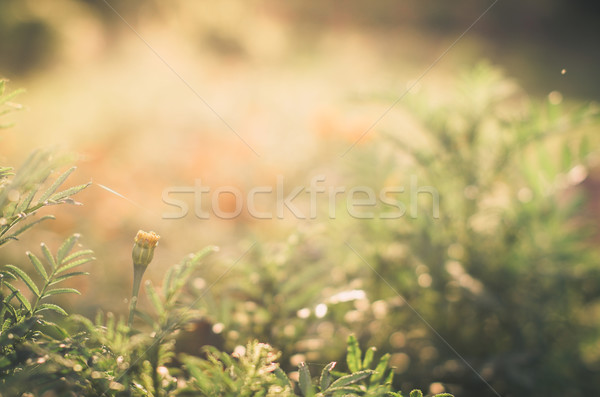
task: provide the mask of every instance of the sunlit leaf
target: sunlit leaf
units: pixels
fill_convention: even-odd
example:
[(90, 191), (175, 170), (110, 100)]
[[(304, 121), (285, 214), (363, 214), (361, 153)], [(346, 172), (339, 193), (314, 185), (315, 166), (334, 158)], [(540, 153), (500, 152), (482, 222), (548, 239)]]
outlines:
[(370, 379), (371, 384), (372, 383), (379, 383), (383, 377), (387, 368), (390, 357), (390, 353), (386, 353), (386, 354), (382, 356), (373, 374)]
[(302, 362), (299, 366), (299, 385), (301, 390), (304, 397), (310, 397), (314, 396), (314, 390), (313, 386), (311, 382), (311, 378), (310, 373), (306, 364)]
[(71, 173), (75, 171), (76, 167), (72, 167), (66, 171), (58, 177), (50, 187), (45, 191), (43, 195), (39, 198), (38, 203), (39, 204), (46, 202), (51, 195), (55, 193), (58, 188), (62, 185)]
[(58, 274), (75, 267), (80, 266), (96, 259), (95, 257), (89, 257), (87, 258), (83, 258), (66, 264), (60, 267), (56, 272), (56, 274)]
[(58, 305), (49, 303), (44, 303), (39, 305), (36, 309), (36, 313), (41, 311), (48, 310), (54, 311), (65, 316), (67, 316), (68, 315), (66, 311)]
[(94, 253), (92, 250), (87, 249), (85, 250), (81, 250), (74, 253), (63, 259), (62, 263), (67, 263), (72, 261), (73, 260), (82, 256), (91, 255)]
[(52, 282), (49, 283), (49, 287), (50, 286), (54, 285), (69, 278), (81, 275), (89, 275), (89, 273), (87, 272), (71, 272), (73, 273), (68, 273), (54, 278)]
[(13, 265), (8, 264), (10, 265), (6, 265), (6, 267), (11, 270), (10, 271), (21, 279), (32, 292), (37, 297), (39, 297), (39, 290), (38, 288), (33, 281), (29, 276), (29, 275), (19, 268)]
[(374, 353), (376, 350), (376, 348), (372, 347), (368, 349), (367, 350), (362, 364), (362, 368), (367, 369), (371, 366), (372, 360), (373, 362)]
[(336, 363), (337, 362), (332, 362), (328, 364), (327, 364), (322, 371), (319, 382), (320, 387), (322, 391), (327, 389), (329, 387), (333, 380), (333, 378), (331, 374), (331, 370), (335, 367)]
[(44, 255), (48, 263), (51, 265), (52, 269), (55, 269), (57, 265), (55, 259), (50, 251), (47, 246), (43, 243), (41, 243), (41, 248)]
[(63, 260), (66, 256), (72, 249), (78, 240), (80, 236), (79, 234), (74, 234), (64, 241), (62, 245), (60, 247), (57, 254), (57, 263), (59, 264), (63, 264)]
[(31, 312), (31, 305), (29, 301), (22, 295), (18, 289), (11, 284), (7, 282), (4, 282), (4, 285), (8, 288), (14, 293), (17, 298), (28, 311), (29, 312)]
[(80, 295), (81, 294), (77, 289), (71, 288), (59, 288), (55, 289), (47, 290), (44, 294), (44, 298), (47, 297), (54, 295), (60, 294), (73, 293)]
[(361, 359), (362, 353), (357, 340), (354, 335), (349, 335), (347, 343), (347, 355), (346, 359), (348, 367), (351, 372), (358, 372), (361, 368)]
[(37, 271), (42, 277), (44, 281), (48, 281), (48, 276), (46, 271), (41, 261), (33, 253), (29, 252), (25, 253), (29, 258), (31, 262), (34, 266)]
[(88, 183), (76, 186), (73, 187), (57, 193), (51, 197), (50, 196), (50, 201), (55, 202), (57, 202), (61, 200), (76, 194), (86, 188), (92, 183), (88, 181)]

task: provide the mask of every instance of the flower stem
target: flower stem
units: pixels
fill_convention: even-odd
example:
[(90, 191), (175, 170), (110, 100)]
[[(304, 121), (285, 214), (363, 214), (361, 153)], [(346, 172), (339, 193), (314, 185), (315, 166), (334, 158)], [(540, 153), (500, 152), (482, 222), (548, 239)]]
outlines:
[(136, 308), (140, 286), (143, 275), (146, 268), (145, 266), (134, 266), (134, 274), (132, 295), (129, 312), (128, 326), (131, 327), (133, 323), (134, 315)]

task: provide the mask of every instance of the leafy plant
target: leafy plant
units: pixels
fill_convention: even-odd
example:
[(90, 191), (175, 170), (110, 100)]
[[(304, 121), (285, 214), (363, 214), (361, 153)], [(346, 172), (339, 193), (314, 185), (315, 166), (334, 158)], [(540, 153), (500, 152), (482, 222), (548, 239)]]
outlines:
[[(370, 369), (374, 359), (374, 348), (369, 349), (363, 358), (358, 343), (351, 335), (348, 340), (347, 364), (351, 371), (348, 373), (333, 371), (337, 363), (331, 362), (324, 367), (319, 378), (313, 380), (306, 363), (301, 363), (298, 368), (298, 381), (294, 382), (283, 372), (276, 361), (279, 356), (270, 345), (251, 341), (244, 347), (240, 346), (231, 356), (211, 347), (207, 348), (208, 357), (204, 359), (185, 355), (181, 356), (186, 368), (192, 377), (187, 386), (179, 390), (177, 395), (195, 395), (199, 392), (204, 395), (228, 397), (239, 396), (301, 396), (305, 397), (346, 396), (377, 396), (402, 397), (401, 393), (392, 390), (393, 371), (388, 366), (389, 355), (382, 356), (374, 369)], [(423, 394), (418, 389), (411, 392), (411, 397)], [(451, 394), (443, 393), (435, 397), (451, 397)]]
[(395, 131), (386, 133), (386, 147), (391, 156), (381, 156), (382, 148), (377, 146), (355, 154), (374, 172), (367, 177), (415, 189), (404, 216), (393, 220), (376, 219), (360, 223), (361, 238), (347, 238), (363, 258), (350, 251), (347, 261), (353, 263), (371, 302), (379, 301), (389, 313), (379, 319), (367, 316), (373, 327), (359, 321), (355, 329), (360, 338), (406, 359), (405, 378), (422, 380), (419, 386), (441, 381), (457, 394), (492, 395), (496, 393), (476, 374), (481, 374), (497, 392), (536, 396), (558, 393), (573, 393), (572, 384), (589, 393), (599, 385), (588, 380), (589, 372), (600, 363), (598, 355), (591, 356), (587, 347), (598, 341), (596, 308), (600, 298), (599, 290), (590, 286), (599, 280), (597, 247), (591, 240), (593, 225), (581, 216), (585, 201), (580, 184), (590, 169), (598, 143), (593, 131), (598, 126), (598, 112), (588, 105), (566, 110), (567, 105), (550, 101), (532, 101), (494, 69), (482, 63), (461, 78), (454, 98), (434, 107), (426, 94), (417, 95), (406, 104), (421, 132), (418, 140)]
[[(2, 308), (0, 312), (0, 319), (3, 325), (2, 333), (9, 331), (11, 327), (20, 323), (25, 319), (46, 310), (51, 310), (66, 316), (66, 311), (56, 304), (43, 302), (53, 295), (71, 293), (80, 294), (79, 290), (72, 288), (54, 288), (55, 285), (76, 276), (90, 274), (82, 271), (70, 272), (68, 271), (93, 260), (92, 250), (81, 250), (70, 254), (80, 235), (73, 235), (64, 242), (59, 249), (57, 255), (53, 256), (47, 246), (43, 242), (41, 246), (46, 265), (33, 253), (27, 252), (28, 257), (42, 280), (40, 288), (25, 271), (14, 265), (6, 265), (4, 270), (0, 274), (0, 287), (7, 287), (11, 293), (2, 302)], [(33, 295), (33, 303), (28, 300), (9, 280), (21, 280)], [(18, 302), (18, 306), (14, 304), (14, 300)]]
[[(24, 370), (34, 357), (41, 363), (45, 362), (46, 345), (51, 344), (58, 345), (57, 340), (68, 339), (69, 333), (46, 317), (46, 311), (54, 312), (67, 317), (67, 312), (57, 304), (48, 302), (49, 298), (61, 294), (73, 293), (80, 294), (76, 288), (55, 287), (56, 285), (73, 277), (88, 274), (87, 272), (69, 271), (94, 259), (90, 250), (81, 250), (71, 253), (79, 237), (78, 235), (73, 235), (62, 244), (56, 255), (52, 254), (45, 244), (41, 244), (44, 260), (40, 260), (35, 254), (28, 251), (27, 255), (41, 279), (41, 284), (34, 282), (30, 275), (17, 266), (7, 264), (0, 274), (0, 351), (3, 357), (0, 363), (1, 382), (8, 388), (7, 381)], [(15, 285), (14, 281), (21, 281), (34, 297), (30, 300)]]
[(13, 169), (9, 167), (0, 167), (0, 246), (11, 240), (16, 240), (18, 236), (35, 225), (49, 219), (54, 219), (50, 214), (23, 225), (21, 224), (43, 207), (60, 204), (79, 204), (71, 197), (87, 187), (90, 183), (74, 186), (64, 190), (58, 191), (61, 186), (76, 168), (72, 167), (63, 173), (49, 186), (43, 192), (41, 190), (54, 168), (65, 160), (53, 158), (49, 152), (35, 151), (27, 159), (17, 172), (13, 174)]

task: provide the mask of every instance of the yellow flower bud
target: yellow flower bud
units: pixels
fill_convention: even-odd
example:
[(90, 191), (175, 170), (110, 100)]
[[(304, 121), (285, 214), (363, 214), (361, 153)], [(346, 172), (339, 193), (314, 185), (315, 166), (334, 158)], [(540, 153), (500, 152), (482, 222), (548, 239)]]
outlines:
[(140, 266), (147, 267), (153, 258), (154, 250), (160, 238), (160, 236), (154, 232), (146, 232), (139, 230), (135, 238), (135, 242), (132, 251), (132, 257), (134, 266)]
[(134, 267), (134, 272), (132, 296), (129, 313), (128, 327), (131, 327), (133, 323), (140, 285), (144, 273), (147, 267), (153, 258), (154, 250), (160, 238), (160, 236), (154, 232), (146, 232), (139, 230), (135, 238), (135, 242), (132, 251), (132, 256)]

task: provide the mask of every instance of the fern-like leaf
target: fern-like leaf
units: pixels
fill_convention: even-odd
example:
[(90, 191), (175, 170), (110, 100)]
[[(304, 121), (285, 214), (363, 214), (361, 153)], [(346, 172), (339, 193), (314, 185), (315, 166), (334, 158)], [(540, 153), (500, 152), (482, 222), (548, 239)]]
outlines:
[(35, 311), (35, 313), (46, 310), (50, 310), (66, 316), (68, 315), (66, 311), (58, 305), (49, 303), (45, 303), (38, 305), (38, 306)]
[(8, 268), (12, 274), (16, 275), (17, 277), (21, 279), (30, 290), (36, 297), (40, 297), (40, 292), (38, 288), (31, 278), (30, 278), (28, 274), (21, 269), (13, 265), (8, 264), (10, 265), (6, 265), (6, 268)]
[(63, 263), (63, 261), (66, 256), (72, 249), (77, 242), (80, 237), (80, 235), (79, 234), (75, 234), (70, 237), (66, 239), (60, 247), (57, 254), (57, 262), (59, 263)]
[(26, 254), (29, 258), (31, 262), (34, 266), (37, 271), (44, 280), (44, 281), (48, 281), (48, 275), (41, 261), (32, 253), (28, 251)]
[(77, 289), (71, 288), (57, 288), (45, 291), (43, 298), (42, 299), (53, 295), (70, 293), (74, 293), (79, 295), (81, 294)]
[(77, 167), (71, 167), (70, 169), (66, 171), (58, 177), (55, 181), (45, 192), (38, 200), (38, 204), (42, 204), (46, 202), (50, 197), (51, 195), (55, 193), (58, 188), (63, 184), (68, 177), (76, 168)]
[(56, 269), (57, 265), (55, 258), (54, 258), (49, 249), (44, 242), (43, 244), (42, 242), (41, 247), (42, 251), (47, 261), (51, 266), (52, 269)]

